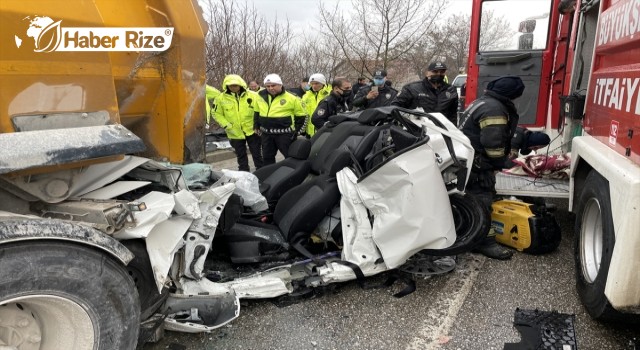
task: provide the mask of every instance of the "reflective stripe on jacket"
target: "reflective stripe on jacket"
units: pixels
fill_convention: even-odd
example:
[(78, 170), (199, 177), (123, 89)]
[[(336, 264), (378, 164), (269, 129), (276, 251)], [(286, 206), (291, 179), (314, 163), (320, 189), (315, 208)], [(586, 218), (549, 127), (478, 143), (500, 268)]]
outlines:
[(472, 170), (481, 171), (501, 170), (512, 146), (510, 142), (517, 125), (519, 117), (513, 102), (505, 97), (487, 91), (485, 94), (470, 104), (463, 114), (460, 129), (469, 139), (476, 153), (474, 157)]
[(211, 118), (213, 117), (212, 112), (212, 108), (211, 108), (214, 103), (214, 100), (221, 92), (217, 89), (211, 86), (207, 85), (205, 87), (205, 95), (206, 99), (205, 103), (206, 109), (206, 114), (205, 118), (207, 123), (210, 123)]
[(317, 107), (320, 102), (326, 98), (330, 94), (332, 90), (332, 86), (329, 84), (325, 84), (317, 93), (312, 90), (308, 90), (302, 97), (302, 101), (306, 110), (308, 116), (307, 123), (306, 132), (309, 136), (313, 136), (315, 132), (315, 128), (310, 119)]
[(283, 86), (282, 92), (276, 96), (271, 96), (266, 89), (259, 92), (259, 97), (255, 106), (255, 115), (254, 119), (255, 127), (259, 127), (265, 132), (269, 134), (274, 134), (291, 133), (295, 131), (299, 131), (304, 126), (307, 116), (300, 98), (286, 91)]
[[(250, 136), (254, 134), (253, 120), (255, 109), (255, 104), (259, 98), (256, 93), (247, 89), (247, 85), (241, 77), (237, 75), (227, 75), (222, 84), (223, 92), (218, 95), (215, 100), (215, 107), (214, 118), (219, 125), (224, 128), (229, 139), (245, 139), (246, 136)], [(228, 89), (229, 85), (239, 85), (241, 88), (237, 94), (232, 92)]]

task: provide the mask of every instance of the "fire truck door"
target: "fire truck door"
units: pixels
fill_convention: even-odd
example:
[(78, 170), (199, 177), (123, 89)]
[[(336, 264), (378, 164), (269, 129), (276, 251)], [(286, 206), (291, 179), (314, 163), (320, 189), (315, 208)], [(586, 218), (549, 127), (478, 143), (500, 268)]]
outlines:
[[(534, 126), (544, 126), (548, 101), (548, 86), (550, 77), (551, 61), (548, 39), (549, 29), (549, 15), (551, 0), (508, 0), (506, 1), (483, 1), (480, 16), (482, 16), (479, 40), (475, 54), (475, 63), (477, 70), (476, 97), (481, 96), (489, 82), (501, 76), (508, 75), (520, 76), (525, 84), (524, 94), (514, 101), (520, 116), (520, 124)], [(502, 28), (502, 35), (497, 35), (496, 30)]]

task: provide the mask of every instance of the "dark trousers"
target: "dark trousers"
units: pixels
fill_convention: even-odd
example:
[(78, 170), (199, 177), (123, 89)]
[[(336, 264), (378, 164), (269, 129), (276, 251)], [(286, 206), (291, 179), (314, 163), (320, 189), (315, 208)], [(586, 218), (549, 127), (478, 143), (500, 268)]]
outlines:
[(248, 144), (253, 160), (256, 169), (257, 169), (263, 166), (262, 152), (261, 145), (261, 138), (256, 134), (246, 137), (246, 139), (229, 139), (230, 143), (234, 149), (237, 159), (240, 171), (250, 171), (247, 154), (247, 150), (246, 145)]
[[(486, 213), (489, 217), (489, 222), (491, 222), (492, 204), (494, 202), (496, 193), (495, 188), (495, 176), (491, 170), (478, 173), (472, 173), (470, 177), (469, 182), (466, 187), (465, 192), (477, 199), (486, 210)], [(487, 242), (494, 242), (495, 233), (492, 229), (487, 232)]]
[(281, 152), (285, 158), (288, 156), (288, 151), (289, 147), (293, 140), (292, 141), (293, 133), (279, 134), (269, 134), (263, 133), (261, 137), (262, 137), (262, 144), (264, 165), (274, 164), (277, 151)]

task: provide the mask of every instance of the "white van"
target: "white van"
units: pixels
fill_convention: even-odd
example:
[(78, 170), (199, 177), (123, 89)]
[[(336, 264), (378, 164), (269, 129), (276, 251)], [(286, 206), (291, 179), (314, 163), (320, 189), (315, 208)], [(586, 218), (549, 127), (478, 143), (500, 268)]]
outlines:
[(467, 78), (467, 74), (458, 74), (454, 79), (451, 84), (452, 86), (456, 87), (458, 95), (459, 97), (461, 94), (461, 88), (466, 82)]

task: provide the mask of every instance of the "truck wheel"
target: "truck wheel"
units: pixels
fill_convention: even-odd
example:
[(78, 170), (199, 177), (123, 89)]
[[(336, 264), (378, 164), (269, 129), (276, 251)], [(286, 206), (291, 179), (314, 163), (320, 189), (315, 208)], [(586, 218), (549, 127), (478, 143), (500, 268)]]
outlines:
[(121, 242), (130, 252), (134, 254), (134, 259), (124, 268), (134, 281), (138, 294), (141, 311), (140, 320), (144, 321), (153, 315), (159, 308), (169, 294), (167, 288), (164, 288), (162, 294), (158, 293), (150, 260), (144, 241), (140, 239), (129, 239)]
[(602, 321), (618, 321), (629, 320), (631, 315), (625, 315), (612, 308), (604, 293), (608, 273), (615, 242), (614, 230), (611, 209), (609, 187), (608, 181), (594, 170), (588, 174), (578, 201), (578, 207), (576, 212), (574, 256), (576, 275), (577, 291), (581, 301), (592, 318)]
[(102, 253), (91, 248), (63, 242), (37, 241), (26, 243), (0, 245), (0, 344), (19, 349), (33, 349), (134, 349), (137, 343), (140, 309), (135, 285), (125, 269), (117, 262)]

